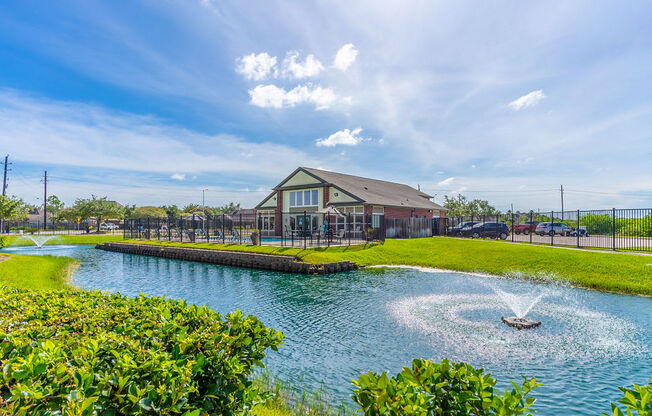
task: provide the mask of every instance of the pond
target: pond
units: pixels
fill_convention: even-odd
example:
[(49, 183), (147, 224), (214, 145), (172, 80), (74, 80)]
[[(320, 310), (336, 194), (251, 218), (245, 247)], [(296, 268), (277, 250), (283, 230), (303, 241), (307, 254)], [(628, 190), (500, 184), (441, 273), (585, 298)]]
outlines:
[[(65, 255), (81, 259), (82, 265), (73, 275), (73, 284), (86, 289), (99, 289), (134, 296), (141, 292), (151, 295), (163, 295), (197, 304), (206, 304), (218, 312), (227, 313), (238, 308), (286, 334), (285, 344), (278, 353), (270, 352), (266, 362), (272, 373), (308, 388), (316, 389), (323, 383), (337, 400), (350, 402), (351, 380), (364, 372), (386, 370), (393, 374), (416, 357), (438, 360), (446, 357), (484, 368), (499, 380), (500, 386), (507, 387), (509, 380), (519, 381), (521, 375), (535, 377), (546, 385), (535, 391), (537, 409), (541, 415), (595, 415), (610, 409), (609, 402), (621, 397), (617, 386), (646, 383), (652, 376), (652, 299), (459, 273), (440, 273), (403, 269), (376, 269), (321, 276), (294, 275), (100, 251), (87, 246), (47, 246), (43, 249), (24, 248), (4, 249), (25, 254)], [(502, 300), (506, 293), (517, 293), (540, 299), (526, 316), (544, 322), (537, 330), (518, 331), (501, 323), (500, 317), (514, 315)]]

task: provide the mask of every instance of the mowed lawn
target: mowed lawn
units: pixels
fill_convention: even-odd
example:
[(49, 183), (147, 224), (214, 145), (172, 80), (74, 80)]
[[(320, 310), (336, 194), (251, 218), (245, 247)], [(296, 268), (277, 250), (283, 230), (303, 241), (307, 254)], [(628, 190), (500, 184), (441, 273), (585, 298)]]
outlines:
[(388, 240), (383, 244), (376, 244), (340, 247), (307, 249), (265, 246), (214, 244), (173, 243), (153, 241), (126, 240), (133, 243), (192, 247), (236, 251), (246, 251), (293, 256), (299, 260), (314, 263), (319, 263), (349, 260), (361, 265), (409, 265), (472, 272), (479, 272), (504, 276), (520, 275), (525, 278), (549, 277), (587, 288), (634, 294), (652, 295), (652, 256), (630, 254), (580, 250), (522, 244), (490, 240), (477, 240), (436, 237), (410, 240)]
[(9, 254), (3, 254), (0, 250), (0, 286), (16, 288), (39, 290), (54, 290), (70, 288), (68, 284), (68, 279), (74, 269), (78, 264), (77, 260), (66, 257), (44, 256), (32, 256)]
[[(87, 245), (93, 245), (105, 242), (114, 242), (123, 240), (123, 234), (79, 234), (75, 235), (61, 234), (55, 235), (44, 244), (48, 245), (64, 244)], [(0, 235), (0, 237), (4, 242), (4, 246), (24, 246), (35, 245), (27, 236), (11, 235)], [(47, 236), (43, 235), (38, 238), (44, 238)]]

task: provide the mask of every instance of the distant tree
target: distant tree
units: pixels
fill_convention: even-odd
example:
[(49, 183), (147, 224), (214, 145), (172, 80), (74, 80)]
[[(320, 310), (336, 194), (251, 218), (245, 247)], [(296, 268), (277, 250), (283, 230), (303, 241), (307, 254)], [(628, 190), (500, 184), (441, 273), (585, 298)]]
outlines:
[(479, 215), (495, 215), (499, 213), (497, 209), (489, 204), (488, 201), (476, 199), (470, 201), (460, 194), (452, 197), (444, 196), (444, 207), (448, 209), (447, 216), (452, 217)]
[(212, 209), (215, 214), (230, 213), (238, 209), (240, 209), (240, 203), (237, 203), (231, 202), (221, 206), (217, 206), (212, 208)]
[(153, 218), (160, 218), (167, 217), (167, 214), (165, 210), (159, 207), (153, 206), (143, 206), (137, 207), (131, 212), (130, 218), (146, 218), (148, 217)]
[(182, 212), (186, 214), (201, 213), (202, 209), (202, 206), (197, 204), (193, 204), (191, 203), (182, 208)]
[(121, 205), (113, 201), (108, 201), (106, 197), (99, 198), (94, 195), (89, 199), (77, 199), (73, 208), (77, 215), (83, 219), (96, 218), (99, 233), (99, 226), (102, 222), (102, 218), (123, 218), (125, 209)]
[(163, 205), (159, 208), (163, 209), (168, 217), (174, 217), (178, 216), (181, 212), (177, 205)]
[(62, 220), (60, 216), (61, 212), (64, 210), (65, 206), (56, 195), (50, 195), (47, 199), (47, 211), (53, 215), (53, 219), (56, 223)]
[(26, 204), (20, 199), (15, 197), (11, 197), (0, 195), (0, 219), (4, 220), (21, 219), (26, 218), (29, 210)]

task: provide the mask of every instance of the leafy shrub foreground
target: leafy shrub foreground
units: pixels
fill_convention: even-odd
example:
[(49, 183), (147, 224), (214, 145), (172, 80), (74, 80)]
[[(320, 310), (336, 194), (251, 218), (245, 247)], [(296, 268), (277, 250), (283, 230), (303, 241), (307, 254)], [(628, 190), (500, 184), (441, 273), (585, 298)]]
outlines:
[(0, 413), (25, 415), (156, 414), (179, 414), (192, 415), (209, 414), (232, 415), (255, 404), (260, 396), (249, 380), (255, 366), (261, 366), (267, 347), (275, 350), (282, 342), (283, 334), (265, 327), (256, 317), (243, 315), (240, 311), (224, 316), (209, 309), (163, 298), (147, 297), (129, 298), (118, 294), (106, 295), (99, 292), (74, 291), (36, 292), (0, 288)]
[(353, 399), (359, 406), (366, 416), (395, 416), (404, 415), (425, 416), (444, 415), (451, 416), (474, 415), (521, 415), (527, 412), (536, 399), (527, 396), (533, 389), (541, 385), (533, 378), (529, 380), (525, 378), (521, 386), (512, 381), (513, 388), (502, 394), (494, 387), (497, 381), (488, 374), (483, 374), (483, 369), (476, 369), (467, 363), (454, 363), (445, 359), (440, 363), (419, 359), (414, 359), (411, 368), (406, 367), (396, 376), (389, 378), (384, 371), (381, 375), (373, 373), (363, 374), (359, 379), (353, 381), (355, 387)]

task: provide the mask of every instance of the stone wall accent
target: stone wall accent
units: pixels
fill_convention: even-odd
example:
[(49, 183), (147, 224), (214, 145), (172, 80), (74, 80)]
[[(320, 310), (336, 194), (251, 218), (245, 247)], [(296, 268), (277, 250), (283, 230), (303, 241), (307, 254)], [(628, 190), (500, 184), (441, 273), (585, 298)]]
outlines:
[(167, 247), (155, 245), (124, 243), (101, 243), (94, 248), (102, 250), (130, 254), (143, 255), (198, 262), (256, 269), (303, 274), (325, 274), (353, 270), (359, 268), (355, 263), (347, 261), (332, 263), (315, 264), (302, 262), (291, 256), (273, 255), (257, 253), (192, 248), (188, 247)]
[(427, 210), (422, 210), (406, 208), (385, 207), (385, 218), (409, 218), (413, 216), (420, 218), (424, 216), (427, 218), (432, 218), (432, 213)]

